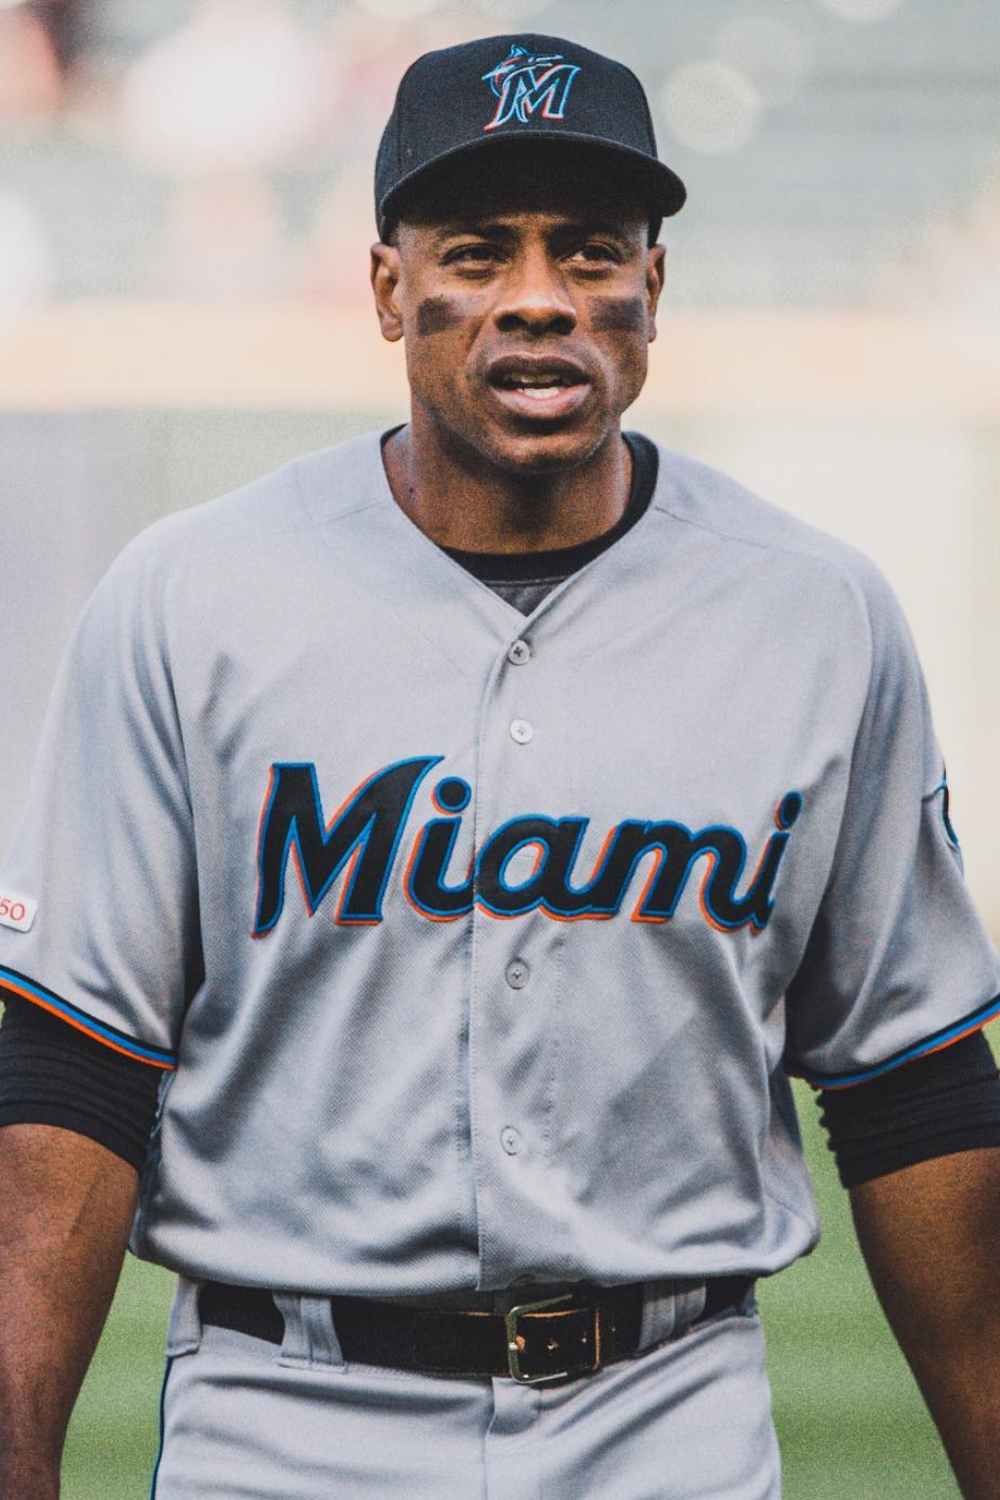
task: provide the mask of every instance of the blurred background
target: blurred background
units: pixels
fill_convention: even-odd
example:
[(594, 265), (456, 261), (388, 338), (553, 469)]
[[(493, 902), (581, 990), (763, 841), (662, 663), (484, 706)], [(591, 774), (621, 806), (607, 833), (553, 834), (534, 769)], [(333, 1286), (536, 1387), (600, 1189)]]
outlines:
[[(989, 0), (286, 0), (0, 0), (0, 706), (3, 712), (0, 845), (7, 843), (23, 793), (56, 663), (81, 604), (124, 541), (159, 515), (218, 494), (302, 452), (406, 416), (402, 353), (381, 343), (369, 304), (366, 251), (374, 235), (371, 184), (374, 151), (401, 72), (421, 51), (478, 36), (532, 30), (569, 36), (631, 64), (648, 87), (661, 153), (688, 183), (689, 205), (666, 226), (668, 285), (650, 383), (628, 421), (661, 441), (717, 465), (788, 509), (860, 546), (883, 566), (908, 612), (927, 672), (970, 884), (996, 938), (1000, 934), (1000, 702), (994, 658), (1000, 614), (1000, 6)], [(856, 1254), (806, 1089), (799, 1098), (827, 1230), (821, 1251), (764, 1291), (789, 1500), (949, 1500), (957, 1495), (903, 1365), (881, 1324)], [(154, 1452), (167, 1278), (132, 1261), (70, 1435), (67, 1500), (144, 1496)]]

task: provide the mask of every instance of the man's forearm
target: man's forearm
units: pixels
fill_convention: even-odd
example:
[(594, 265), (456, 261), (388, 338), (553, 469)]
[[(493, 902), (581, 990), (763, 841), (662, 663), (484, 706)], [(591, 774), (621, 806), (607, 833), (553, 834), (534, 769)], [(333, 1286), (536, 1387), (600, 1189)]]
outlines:
[(997, 1247), (1000, 1242), (1000, 1148), (985, 1148), (927, 1161), (851, 1189), (852, 1207), (860, 1241), (878, 1296), (941, 1434), (965, 1500), (1000, 1500), (1000, 1299), (997, 1295)]
[(0, 1493), (4, 1500), (57, 1500), (62, 1449), (71, 1411), (104, 1323), (119, 1276), (135, 1204), (138, 1179), (134, 1169), (95, 1142), (68, 1131), (44, 1125), (11, 1125), (0, 1128)]

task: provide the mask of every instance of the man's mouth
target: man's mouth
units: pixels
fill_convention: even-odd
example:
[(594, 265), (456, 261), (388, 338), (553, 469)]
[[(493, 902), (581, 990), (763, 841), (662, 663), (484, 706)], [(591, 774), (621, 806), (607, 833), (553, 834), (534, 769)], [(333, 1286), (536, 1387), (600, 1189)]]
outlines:
[(559, 417), (568, 415), (577, 408), (586, 397), (591, 382), (582, 369), (568, 361), (521, 360), (510, 355), (495, 362), (490, 368), (488, 376), (490, 384), (509, 409), (524, 415), (535, 413), (540, 416)]

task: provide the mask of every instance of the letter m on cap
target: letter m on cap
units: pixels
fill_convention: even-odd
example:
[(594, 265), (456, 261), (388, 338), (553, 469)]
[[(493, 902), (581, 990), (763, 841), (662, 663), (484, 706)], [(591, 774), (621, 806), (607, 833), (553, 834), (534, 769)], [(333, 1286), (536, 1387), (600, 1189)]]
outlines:
[(499, 101), (495, 115), (483, 129), (492, 130), (514, 119), (525, 125), (536, 112), (549, 119), (562, 119), (572, 83), (580, 70), (579, 66), (564, 62), (561, 54), (549, 55), (536, 55), (514, 45), (509, 56), (483, 77)]

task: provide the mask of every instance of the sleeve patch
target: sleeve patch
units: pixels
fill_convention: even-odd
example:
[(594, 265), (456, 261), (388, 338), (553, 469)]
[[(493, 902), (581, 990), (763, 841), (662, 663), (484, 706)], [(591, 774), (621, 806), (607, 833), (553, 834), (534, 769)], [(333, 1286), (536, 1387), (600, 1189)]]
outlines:
[(123, 1032), (98, 1020), (33, 980), (15, 970), (0, 965), (0, 1000), (5, 990), (29, 1001), (61, 1019), (98, 1042), (124, 1055), (166, 1070), (175, 1069), (178, 1059), (174, 1052), (143, 1043)]
[(0, 889), (0, 924), (24, 932), (29, 931), (34, 921), (38, 908), (38, 901), (23, 895)]

